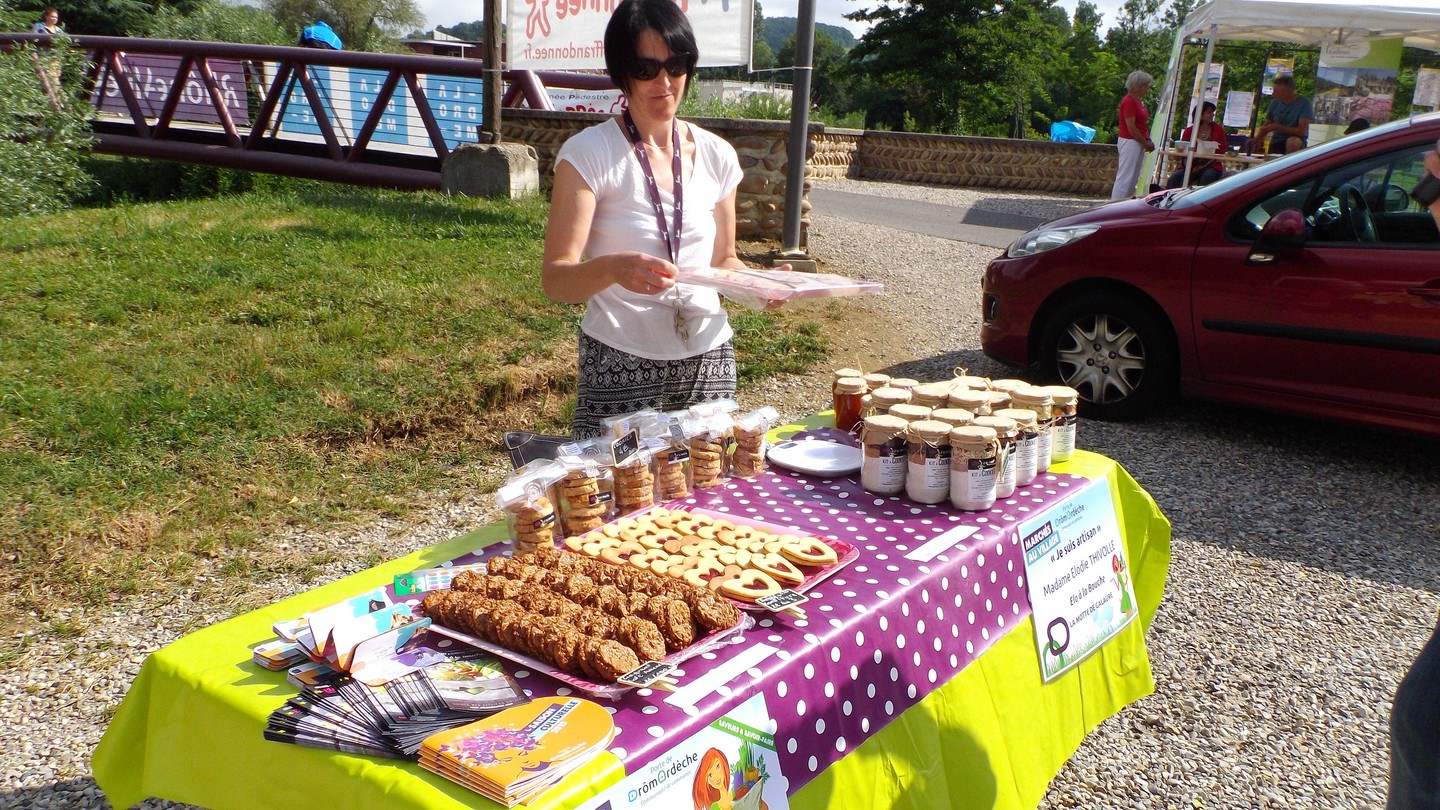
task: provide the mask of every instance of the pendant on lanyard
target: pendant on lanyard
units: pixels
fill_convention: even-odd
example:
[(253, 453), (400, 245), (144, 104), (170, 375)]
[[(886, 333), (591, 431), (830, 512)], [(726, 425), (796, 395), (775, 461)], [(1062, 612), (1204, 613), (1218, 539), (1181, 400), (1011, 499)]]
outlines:
[[(672, 119), (672, 169), (674, 205), (673, 234), (666, 220), (657, 182), (643, 147), (643, 141), (628, 109), (622, 113), (626, 134), (631, 143), (645, 179), (660, 234), (672, 262), (678, 266), (683, 217), (683, 195), (681, 145), (677, 122)], [(689, 325), (683, 311), (684, 301), (676, 287), (674, 297), (675, 314), (674, 329), (686, 349), (690, 349), (690, 336)]]

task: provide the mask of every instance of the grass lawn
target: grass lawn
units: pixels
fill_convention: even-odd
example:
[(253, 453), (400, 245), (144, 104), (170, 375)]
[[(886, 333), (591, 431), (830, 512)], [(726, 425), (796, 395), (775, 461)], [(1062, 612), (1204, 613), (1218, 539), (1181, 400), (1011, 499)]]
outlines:
[[(541, 293), (538, 272), (547, 206), (542, 199), (517, 204), (319, 185), (298, 191), (92, 209), (7, 222), (0, 238), (0, 622), (5, 631), (47, 620), (54, 611), (185, 583), (198, 557), (215, 557), (230, 578), (254, 576), (271, 532), (286, 525), (335, 525), (385, 513), (402, 515), (428, 491), (493, 487), (473, 463), (495, 454), (499, 433), (515, 427), (564, 432), (574, 384), (574, 333), (582, 309), (550, 303)], [(743, 380), (804, 369), (824, 356), (818, 323), (732, 309)]]

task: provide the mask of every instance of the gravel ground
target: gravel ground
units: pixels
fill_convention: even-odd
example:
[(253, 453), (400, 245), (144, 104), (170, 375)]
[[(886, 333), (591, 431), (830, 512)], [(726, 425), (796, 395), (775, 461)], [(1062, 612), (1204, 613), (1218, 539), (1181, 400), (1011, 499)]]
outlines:
[[(1143, 424), (1081, 423), (1080, 445), (1116, 459), (1149, 490), (1174, 525), (1173, 556), (1166, 596), (1148, 640), (1158, 691), (1108, 721), (1089, 737), (1052, 785), (1041, 808), (1342, 808), (1383, 806), (1388, 769), (1387, 719), (1394, 687), (1434, 626), (1440, 565), (1432, 551), (1440, 522), (1440, 455), (1433, 444), (1234, 408), (1183, 403)], [(392, 558), (483, 525), (495, 517), (484, 496), (445, 496), (410, 523), (383, 522), (326, 534), (296, 534), (283, 540), (294, 553), (340, 560), (322, 567), (319, 580), (278, 579), (237, 599), (217, 596), (204, 580), (151, 604), (122, 603), (102, 612), (63, 617), (74, 631), (64, 635), (38, 630), (23, 638), (23, 653), (0, 674), (0, 718), (9, 739), (0, 756), (0, 807), (108, 808), (89, 775), (88, 757), (146, 655), (191, 630), (369, 566), (363, 560)], [(981, 374), (1013, 376), (978, 351), (978, 278), (995, 250), (849, 222), (826, 211), (813, 214), (812, 253), (835, 270), (886, 282), (887, 294), (850, 309), (840, 362), (930, 379), (961, 365)], [(1033, 216), (1057, 216), (1093, 202), (1025, 194), (824, 180), (824, 187)], [(746, 400), (773, 402), (787, 418), (806, 414), (826, 400), (827, 371), (770, 382), (747, 393)], [(176, 807), (156, 800), (143, 807)]]

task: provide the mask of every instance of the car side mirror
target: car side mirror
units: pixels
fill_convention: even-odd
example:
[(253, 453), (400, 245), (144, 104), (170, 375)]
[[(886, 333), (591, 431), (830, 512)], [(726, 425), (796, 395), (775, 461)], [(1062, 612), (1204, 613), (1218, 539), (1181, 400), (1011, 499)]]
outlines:
[(1269, 264), (1275, 262), (1280, 251), (1297, 249), (1303, 246), (1306, 240), (1306, 226), (1304, 217), (1298, 209), (1286, 208), (1273, 215), (1264, 225), (1247, 258), (1248, 264)]

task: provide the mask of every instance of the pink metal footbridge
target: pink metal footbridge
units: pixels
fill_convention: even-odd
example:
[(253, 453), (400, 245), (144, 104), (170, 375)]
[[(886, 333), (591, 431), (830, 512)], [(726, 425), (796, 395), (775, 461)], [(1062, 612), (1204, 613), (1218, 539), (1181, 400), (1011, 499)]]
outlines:
[[(97, 152), (204, 164), (347, 183), (410, 189), (439, 188), (442, 164), (456, 145), (480, 141), (485, 64), (479, 60), (442, 56), (381, 54), (294, 47), (74, 35), (68, 42), (88, 56), (83, 95), (90, 105)], [(547, 88), (568, 88), (604, 105), (613, 84), (603, 75), (503, 70), (504, 106), (555, 109)], [(53, 47), (48, 35), (0, 34), (0, 49), (11, 49), (24, 42)], [(47, 71), (37, 68), (36, 79), (51, 93)]]

